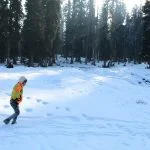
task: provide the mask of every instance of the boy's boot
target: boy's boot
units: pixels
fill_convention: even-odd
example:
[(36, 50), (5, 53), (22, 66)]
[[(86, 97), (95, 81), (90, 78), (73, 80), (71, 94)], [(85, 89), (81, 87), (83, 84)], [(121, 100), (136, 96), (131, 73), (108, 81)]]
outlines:
[(7, 124), (10, 122), (10, 119), (7, 119), (3, 120), (4, 123)]
[(16, 119), (13, 119), (12, 123), (10, 124), (16, 124), (16, 122), (17, 124)]

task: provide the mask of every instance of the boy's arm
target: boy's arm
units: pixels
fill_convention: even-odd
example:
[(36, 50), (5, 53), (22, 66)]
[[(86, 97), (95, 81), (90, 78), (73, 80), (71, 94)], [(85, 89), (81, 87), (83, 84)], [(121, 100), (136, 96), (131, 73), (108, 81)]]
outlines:
[(17, 85), (16, 85), (15, 89), (17, 101), (18, 102), (20, 103), (22, 100), (22, 94), (21, 90), (22, 92), (22, 88), (19, 84)]

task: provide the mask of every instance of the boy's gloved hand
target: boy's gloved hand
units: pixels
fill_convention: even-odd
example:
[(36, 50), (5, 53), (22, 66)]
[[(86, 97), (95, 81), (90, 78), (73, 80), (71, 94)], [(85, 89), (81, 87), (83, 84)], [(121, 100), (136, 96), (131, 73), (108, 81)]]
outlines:
[(21, 97), (17, 99), (17, 102), (18, 104), (22, 101), (22, 97), (20, 96)]

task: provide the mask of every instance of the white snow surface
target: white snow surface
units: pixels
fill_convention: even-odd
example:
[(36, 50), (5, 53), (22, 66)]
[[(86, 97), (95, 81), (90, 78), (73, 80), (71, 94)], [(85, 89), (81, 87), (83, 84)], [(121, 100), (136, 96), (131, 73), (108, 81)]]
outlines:
[[(150, 83), (144, 80), (150, 81), (150, 70), (145, 69), (146, 64), (136, 65), (129, 64), (125, 67), (119, 65), (113, 68), (107, 69), (89, 65), (79, 65), (60, 67), (57, 66), (45, 68), (31, 68), (20, 66), (16, 66), (12, 69), (8, 69), (4, 66), (0, 66), (0, 137), (0, 150), (150, 150)], [(15, 125), (4, 125), (3, 120), (14, 112), (9, 103), (10, 97), (13, 86), (17, 83), (20, 76), (24, 75), (29, 80), (24, 88), (23, 101), (20, 105), (20, 109), (21, 113)]]

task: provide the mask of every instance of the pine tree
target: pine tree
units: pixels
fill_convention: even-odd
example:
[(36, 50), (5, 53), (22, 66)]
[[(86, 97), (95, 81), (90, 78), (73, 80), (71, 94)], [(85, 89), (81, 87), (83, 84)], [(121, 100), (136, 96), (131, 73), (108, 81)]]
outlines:
[(24, 22), (23, 31), (23, 41), (24, 45), (23, 54), (24, 56), (29, 58), (29, 66), (33, 66), (33, 62), (40, 62), (42, 57), (46, 56), (45, 55), (44, 46), (44, 15), (42, 5), (42, 0), (27, 0), (25, 4), (26, 14)]
[(125, 24), (124, 35), (125, 39), (124, 43), (125, 45), (123, 53), (124, 59), (128, 58), (129, 60), (133, 60), (133, 55), (135, 55), (131, 52), (133, 52), (132, 47), (132, 31), (131, 33), (132, 29), (132, 24), (131, 17), (128, 13), (126, 16)]
[(45, 29), (45, 41), (46, 51), (49, 57), (48, 56), (49, 61), (49, 65), (53, 65), (51, 64), (55, 63), (55, 53), (56, 53), (55, 51), (54, 44), (58, 42), (56, 41), (59, 40), (58, 36), (59, 38), (60, 21), (60, 0), (43, 0), (44, 15)]
[(5, 57), (6, 57), (7, 46), (8, 34), (8, 15), (9, 11), (8, 4), (8, 0), (1, 0), (0, 3), (0, 56), (1, 62), (3, 62)]
[(71, 19), (71, 15), (72, 17), (71, 10), (72, 12), (71, 1), (69, 0), (68, 1), (66, 8), (66, 17), (65, 15), (66, 19), (65, 23), (66, 21), (65, 30), (65, 44), (64, 55), (66, 59), (70, 56), (71, 56), (72, 52), (71, 54), (72, 46), (72, 41), (71, 43), (72, 35), (72, 26), (71, 22), (72, 24)]
[(142, 16), (143, 16), (141, 7), (139, 7), (135, 6), (133, 9), (131, 17), (131, 27), (130, 27), (131, 29), (130, 30), (132, 34), (131, 37), (132, 37), (131, 39), (132, 43), (130, 44), (132, 44), (132, 48), (134, 61), (135, 63), (140, 60), (139, 59), (139, 58), (141, 54), (142, 46), (141, 48), (142, 44), (142, 33), (143, 23)]
[(18, 46), (20, 39), (21, 23), (21, 21), (23, 17), (22, 6), (21, 2), (23, 1), (19, 0), (9, 0), (9, 35), (8, 52), (8, 57), (12, 57), (13, 58), (18, 56), (19, 55), (19, 51)]
[(143, 38), (144, 36), (143, 41), (143, 48), (142, 55), (144, 56), (144, 60), (147, 61), (149, 66), (147, 67), (150, 68), (150, 1), (147, 0), (143, 9), (144, 14), (145, 14), (143, 18), (144, 22), (143, 29)]
[(88, 7), (87, 22), (88, 23), (87, 26), (88, 26), (87, 31), (88, 44), (87, 49), (87, 54), (86, 58), (87, 60), (85, 61), (91, 61), (91, 58), (93, 58), (93, 64), (95, 64), (95, 58), (96, 54), (95, 49), (96, 49), (95, 45), (96, 35), (95, 30), (96, 22), (95, 13), (94, 0), (89, 0), (88, 3)]
[(73, 59), (75, 56), (76, 60), (76, 61), (81, 62), (81, 57), (83, 54), (83, 43), (86, 33), (86, 13), (85, 9), (86, 5), (86, 0), (73, 0), (72, 12), (71, 21), (72, 28), (71, 29), (73, 34), (72, 35), (71, 41), (72, 43), (71, 61), (71, 63), (73, 63)]
[(99, 56), (104, 62), (103, 67), (105, 67), (105, 68), (110, 66), (107, 66), (106, 62), (109, 60), (110, 60), (111, 52), (110, 43), (109, 34), (108, 21), (109, 5), (108, 0), (106, 0), (103, 5), (102, 10), (102, 12), (100, 18), (100, 22), (98, 31), (99, 35), (98, 33), (98, 38), (97, 43), (98, 41), (98, 47), (97, 47), (99, 51), (100, 56)]
[[(112, 56), (114, 60), (118, 60), (118, 61), (123, 58), (121, 56), (120, 54), (123, 52), (120, 52), (121, 48), (120, 50), (120, 45), (121, 39), (118, 35), (121, 29), (122, 29), (126, 14), (126, 10), (124, 2), (121, 1), (123, 0), (110, 0), (109, 4), (110, 10), (109, 14), (110, 14), (111, 27), (110, 30), (111, 40)], [(123, 32), (122, 30), (121, 32)]]

